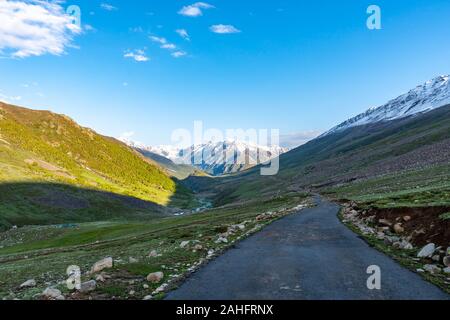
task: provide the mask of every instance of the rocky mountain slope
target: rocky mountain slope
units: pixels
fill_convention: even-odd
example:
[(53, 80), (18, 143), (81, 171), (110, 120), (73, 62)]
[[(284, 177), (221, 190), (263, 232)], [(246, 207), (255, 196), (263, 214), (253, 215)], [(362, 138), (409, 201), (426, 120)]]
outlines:
[(376, 108), (372, 108), (363, 113), (352, 118), (333, 128), (322, 136), (341, 131), (354, 127), (368, 124), (394, 120), (425, 113), (448, 104), (450, 104), (450, 87), (449, 76), (445, 75), (433, 79), (411, 90), (407, 93), (402, 95), (397, 98), (390, 101), (386, 104)]

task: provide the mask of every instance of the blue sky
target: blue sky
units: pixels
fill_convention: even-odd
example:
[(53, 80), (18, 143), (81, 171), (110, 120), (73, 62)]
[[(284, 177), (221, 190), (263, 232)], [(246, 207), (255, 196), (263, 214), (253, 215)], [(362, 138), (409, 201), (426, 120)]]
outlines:
[[(119, 136), (124, 132), (135, 131), (134, 139), (153, 145), (168, 144), (173, 130), (179, 128), (192, 128), (194, 120), (202, 120), (206, 127), (223, 129), (236, 128), (278, 128), (283, 134), (325, 130), (373, 106), (377, 106), (438, 75), (450, 73), (450, 4), (449, 0), (341, 1), (311, 1), (289, 0), (272, 1), (240, 0), (211, 0), (191, 8), (195, 1), (173, 0), (120, 1), (73, 0), (60, 5), (64, 8), (78, 4), (82, 13), (82, 31), (72, 35), (64, 44), (63, 52), (42, 50), (35, 54), (14, 57), (14, 42), (8, 47), (0, 43), (0, 98), (5, 97), (15, 104), (67, 114), (80, 123), (106, 135)], [(380, 6), (382, 13), (382, 30), (370, 30), (366, 27), (367, 7), (372, 4)], [(185, 39), (175, 30), (186, 30), (190, 39)], [(235, 31), (230, 33), (214, 33), (211, 26), (223, 31)], [(181, 15), (183, 7), (193, 14), (198, 16)], [(5, 29), (0, 20), (0, 40)]]

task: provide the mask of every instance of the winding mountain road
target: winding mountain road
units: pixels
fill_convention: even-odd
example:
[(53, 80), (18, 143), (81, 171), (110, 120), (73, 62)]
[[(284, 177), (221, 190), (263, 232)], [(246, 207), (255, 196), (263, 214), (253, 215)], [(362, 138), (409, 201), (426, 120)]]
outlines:
[[(433, 285), (425, 281), (418, 275), (402, 267), (383, 254), (372, 248), (338, 220), (337, 215), (339, 208), (336, 204), (317, 198), (317, 206), (294, 214), (277, 221), (267, 227), (262, 231), (241, 242), (193, 275), (178, 289), (168, 294), (167, 299), (172, 300), (293, 300), (345, 300), (349, 299), (366, 300), (375, 299), (386, 300), (433, 299), (448, 300), (450, 296)], [(376, 265), (381, 268), (381, 290), (368, 290), (366, 281), (370, 275), (366, 273), (368, 266)]]

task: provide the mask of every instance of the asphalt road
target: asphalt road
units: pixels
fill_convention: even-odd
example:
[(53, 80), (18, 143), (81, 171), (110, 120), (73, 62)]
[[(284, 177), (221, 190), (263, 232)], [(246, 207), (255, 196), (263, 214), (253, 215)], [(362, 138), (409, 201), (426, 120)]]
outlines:
[[(339, 221), (337, 217), (339, 206), (317, 198), (318, 203), (317, 207), (304, 210), (273, 223), (260, 232), (241, 242), (235, 248), (228, 251), (190, 277), (182, 286), (168, 295), (166, 299), (179, 300), (281, 300), (329, 300), (412, 299), (450, 299), (448, 295), (433, 285), (425, 281), (418, 275), (400, 266), (391, 259), (368, 245)], [(377, 265), (381, 270), (381, 290), (371, 290), (367, 289), (367, 267)]]

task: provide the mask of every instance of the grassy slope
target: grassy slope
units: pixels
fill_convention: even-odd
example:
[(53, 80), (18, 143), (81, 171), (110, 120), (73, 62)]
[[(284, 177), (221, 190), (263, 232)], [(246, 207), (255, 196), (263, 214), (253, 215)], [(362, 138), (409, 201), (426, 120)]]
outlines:
[[(102, 298), (109, 299), (113, 296), (117, 298), (136, 298), (141, 299), (152, 292), (158, 285), (144, 281), (146, 274), (157, 271), (165, 271), (165, 281), (170, 280), (170, 275), (184, 275), (192, 265), (205, 257), (209, 249), (222, 250), (228, 245), (214, 243), (219, 234), (225, 232), (229, 226), (247, 221), (246, 229), (228, 239), (232, 241), (252, 230), (256, 226), (261, 227), (272, 221), (256, 222), (255, 217), (262, 213), (294, 207), (306, 200), (306, 194), (292, 193), (279, 198), (265, 201), (254, 201), (242, 206), (238, 205), (225, 208), (214, 209), (201, 214), (152, 220), (144, 222), (98, 222), (60, 227), (52, 226), (19, 228), (0, 235), (0, 297), (28, 299), (36, 298), (50, 283), (54, 285), (66, 278), (65, 271), (68, 266), (74, 264), (80, 266), (83, 272), (88, 271), (93, 263), (107, 256), (112, 256), (116, 261), (115, 269), (106, 271), (113, 278), (104, 284), (99, 283), (99, 288), (94, 294), (94, 298), (98, 299)], [(181, 249), (180, 243), (187, 240), (198, 240), (202, 245), (204, 250)], [(17, 288), (21, 283), (32, 278), (37, 281), (37, 287), (29, 289)], [(148, 253), (155, 249), (161, 256), (149, 259)], [(129, 257), (137, 258), (138, 262), (129, 262)], [(137, 291), (133, 297), (127, 293), (131, 290)], [(144, 283), (150, 284), (150, 289), (143, 289)], [(64, 286), (59, 287), (64, 290)]]
[[(53, 188), (45, 189), (53, 184), (72, 186), (86, 191), (78, 192), (73, 188), (67, 188), (62, 192), (65, 196), (89, 201), (92, 211), (98, 207), (92, 200), (98, 197), (102, 206), (110, 196), (106, 193), (113, 193), (133, 197), (160, 205), (193, 206), (193, 199), (188, 190), (171, 179), (166, 172), (154, 163), (146, 159), (136, 152), (114, 139), (102, 136), (89, 129), (81, 127), (67, 117), (44, 111), (36, 111), (0, 103), (0, 179), (2, 191), (2, 203), (0, 207), (0, 219), (6, 220), (10, 224), (21, 224), (26, 222), (38, 222), (33, 219), (40, 214), (45, 214), (54, 209), (71, 209), (64, 206), (55, 206), (52, 200), (46, 208), (45, 197), (53, 193)], [(35, 212), (29, 220), (21, 216), (21, 211), (25, 213)], [(55, 223), (61, 220), (52, 220), (38, 219), (43, 223)], [(114, 212), (118, 212), (124, 209), (133, 210), (123, 204)], [(108, 192), (103, 194), (94, 191)], [(90, 212), (80, 212), (86, 215)], [(33, 186), (27, 189), (27, 185)]]

